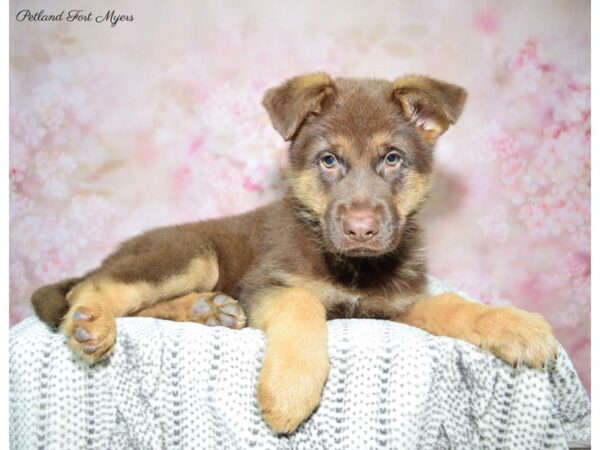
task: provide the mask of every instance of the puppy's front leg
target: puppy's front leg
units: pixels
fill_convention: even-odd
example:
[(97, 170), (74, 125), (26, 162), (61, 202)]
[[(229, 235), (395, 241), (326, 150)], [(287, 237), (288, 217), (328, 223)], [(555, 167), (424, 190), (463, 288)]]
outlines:
[(328, 374), (329, 368), (327, 345), (327, 327), (325, 310), (315, 293), (303, 288), (271, 288), (256, 299), (249, 312), (249, 325), (265, 332), (267, 341), (263, 365), (258, 382), (258, 402), (265, 421), (277, 433), (288, 433), (296, 429), (299, 424), (307, 418), (320, 403), (322, 390)]
[(485, 349), (513, 365), (524, 364), (531, 367), (541, 367), (551, 358), (556, 356), (557, 349), (550, 325), (541, 315), (524, 311), (510, 306), (496, 307), (470, 302), (450, 292), (417, 302), (407, 313), (399, 315), (396, 320), (425, 330), (434, 335), (446, 336), (461, 339)]

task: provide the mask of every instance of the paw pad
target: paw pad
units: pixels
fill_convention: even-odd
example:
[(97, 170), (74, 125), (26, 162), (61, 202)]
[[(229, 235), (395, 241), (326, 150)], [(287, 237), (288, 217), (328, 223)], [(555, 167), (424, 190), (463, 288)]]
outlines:
[(68, 345), (74, 352), (90, 364), (93, 364), (108, 357), (112, 351), (116, 337), (116, 323), (113, 315), (109, 312), (102, 308), (101, 303), (83, 302), (71, 309), (65, 318), (61, 326), (61, 331), (68, 336)]
[(196, 322), (209, 326), (222, 326), (234, 329), (240, 329), (244, 327), (246, 323), (246, 317), (238, 302), (234, 299), (224, 294), (218, 293), (206, 293), (200, 295), (196, 301), (192, 309), (192, 319)]
[(80, 342), (84, 342), (89, 340), (93, 337), (84, 329), (80, 327), (77, 327), (75, 331), (74, 336), (76, 340)]
[(91, 318), (90, 316), (79, 311), (76, 311), (73, 316), (73, 320), (77, 321), (88, 320)]

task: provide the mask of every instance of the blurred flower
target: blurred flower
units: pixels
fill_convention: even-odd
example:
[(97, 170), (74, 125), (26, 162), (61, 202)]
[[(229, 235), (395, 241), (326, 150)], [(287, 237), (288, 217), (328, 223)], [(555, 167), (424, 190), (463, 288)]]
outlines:
[(508, 68), (515, 78), (516, 84), (521, 88), (527, 91), (533, 91), (537, 90), (539, 84), (544, 74), (544, 69), (547, 64), (543, 52), (538, 41), (532, 39), (525, 44), (518, 53), (513, 56), (508, 63)]
[(507, 220), (507, 214), (506, 207), (500, 205), (491, 210), (491, 211), (482, 218), (478, 220), (478, 224), (479, 224), (484, 236), (499, 242), (506, 242), (510, 229)]
[(35, 110), (40, 118), (42, 123), (52, 132), (58, 131), (63, 123), (65, 116), (63, 101), (63, 88), (60, 83), (54, 80), (50, 80), (35, 88), (33, 92), (33, 106)]
[(35, 148), (47, 133), (46, 129), (35, 115), (30, 112), (23, 110), (18, 110), (15, 112), (11, 113), (10, 122), (10, 127), (11, 137), (19, 140), (28, 147)]

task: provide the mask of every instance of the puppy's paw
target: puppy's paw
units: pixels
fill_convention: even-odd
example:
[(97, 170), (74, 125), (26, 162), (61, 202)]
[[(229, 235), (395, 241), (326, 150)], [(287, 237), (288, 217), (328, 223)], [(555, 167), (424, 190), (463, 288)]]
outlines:
[(116, 323), (114, 315), (102, 303), (100, 299), (95, 301), (85, 301), (73, 305), (65, 317), (61, 325), (60, 329), (68, 338), (68, 345), (74, 353), (80, 357), (90, 365), (109, 357), (113, 350), (116, 338)]
[(246, 317), (239, 303), (234, 299), (222, 293), (201, 293), (192, 308), (192, 321), (210, 326), (222, 326), (234, 329), (240, 329), (244, 327), (246, 323)]
[(262, 416), (271, 429), (277, 433), (289, 433), (295, 430), (304, 420), (308, 418), (319, 404), (321, 399), (322, 390), (326, 380), (329, 368), (327, 357), (313, 360), (306, 364), (293, 353), (291, 349), (287, 349), (281, 352), (275, 351), (267, 352), (262, 370), (259, 377), (257, 397)]
[(550, 360), (556, 358), (557, 352), (557, 347), (550, 324), (539, 314), (527, 312), (513, 307), (508, 306), (491, 308), (479, 316), (476, 323), (476, 328), (479, 339), (479, 345), (515, 367), (522, 364), (534, 368), (542, 368)]

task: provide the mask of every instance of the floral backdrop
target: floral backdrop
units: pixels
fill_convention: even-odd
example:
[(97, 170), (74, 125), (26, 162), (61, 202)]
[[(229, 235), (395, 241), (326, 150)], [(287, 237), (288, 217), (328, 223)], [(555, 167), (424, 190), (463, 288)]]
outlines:
[(437, 185), (422, 218), (427, 230), (431, 273), (489, 304), (511, 304), (546, 315), (573, 360), (586, 387), (590, 389), (590, 9), (589, 1), (379, 1), (355, 0), (337, 1), (167, 2), (132, 1), (80, 3), (84, 13), (102, 16), (114, 9), (116, 15), (133, 15), (133, 21), (111, 22), (15, 20), (21, 9), (57, 14), (72, 9), (72, 2), (10, 1), (10, 325), (32, 314), (28, 297), (37, 286), (92, 269), (119, 241), (151, 227), (238, 213), (282, 196), (281, 170), (286, 167), (286, 147), (272, 127), (260, 103), (263, 90), (295, 74), (324, 69), (335, 76), (372, 76), (392, 79), (405, 73), (423, 73), (463, 85), (471, 93), (462, 119), (440, 141), (437, 148)]

